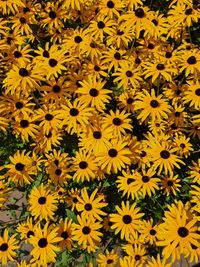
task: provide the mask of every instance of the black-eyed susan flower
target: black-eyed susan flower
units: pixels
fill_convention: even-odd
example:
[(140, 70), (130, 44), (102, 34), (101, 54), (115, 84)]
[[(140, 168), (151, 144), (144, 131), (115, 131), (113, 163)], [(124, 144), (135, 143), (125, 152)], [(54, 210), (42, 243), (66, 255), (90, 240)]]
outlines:
[(153, 224), (153, 220), (152, 219), (148, 221), (142, 221), (140, 227), (139, 231), (141, 235), (141, 241), (142, 239), (144, 243), (148, 243), (149, 242), (151, 244), (155, 244), (157, 240), (158, 226)]
[(170, 267), (171, 265), (171, 263), (166, 263), (166, 259), (162, 259), (159, 254), (157, 257), (158, 258), (152, 257), (150, 258), (152, 259), (147, 262), (147, 267), (161, 267), (159, 266)]
[(132, 242), (134, 243), (129, 243), (125, 245), (122, 245), (122, 247), (126, 254), (127, 254), (133, 258), (134, 258), (136, 262), (139, 265), (137, 266), (141, 266), (146, 262), (146, 258), (147, 259), (145, 246), (141, 244), (137, 244), (136, 242)]
[(175, 147), (171, 147), (169, 143), (168, 142), (164, 142), (160, 143), (159, 141), (153, 141), (148, 145), (150, 145), (150, 149), (149, 152), (151, 156), (153, 163), (153, 168), (157, 169), (159, 175), (164, 169), (165, 174), (173, 174), (173, 170), (175, 166), (176, 167), (180, 169), (180, 165), (178, 164), (185, 164), (175, 153), (178, 149)]
[(140, 69), (137, 66), (136, 68), (134, 61), (133, 63), (126, 61), (124, 61), (119, 68), (117, 68), (115, 72), (111, 75), (114, 77), (116, 77), (114, 80), (115, 84), (116, 82), (119, 88), (121, 87), (126, 88), (130, 85), (134, 88), (136, 88), (138, 87), (141, 80), (142, 80), (141, 75)]
[[(170, 256), (176, 247), (178, 247), (179, 253), (184, 253), (188, 250), (191, 245), (192, 244), (198, 246), (199, 246), (198, 239), (199, 241), (199, 234), (197, 234), (197, 227), (196, 222), (198, 221), (194, 218), (188, 218), (187, 214), (185, 209), (180, 210), (174, 205), (172, 208), (172, 210), (166, 213), (164, 223), (160, 224), (159, 227), (159, 235), (158, 237), (160, 241), (157, 242), (158, 245), (163, 246), (164, 246), (163, 250), (163, 254), (166, 260), (169, 256)], [(176, 215), (173, 213), (176, 212)]]
[(103, 219), (99, 216), (105, 216), (106, 214), (105, 212), (101, 210), (102, 208), (107, 206), (108, 204), (103, 201), (104, 197), (101, 195), (97, 195), (98, 189), (95, 189), (90, 196), (89, 198), (86, 188), (84, 188), (81, 192), (81, 197), (77, 196), (78, 202), (76, 206), (77, 211), (82, 213), (81, 214), (86, 218), (88, 218), (92, 220), (96, 219), (100, 221)]
[(162, 95), (157, 96), (156, 97), (155, 92), (152, 88), (150, 95), (148, 91), (144, 90), (142, 91), (144, 92), (139, 92), (136, 96), (136, 101), (134, 102), (135, 110), (141, 110), (137, 117), (143, 121), (144, 121), (149, 118), (150, 118), (154, 121), (155, 120), (160, 120), (168, 117), (168, 113), (170, 113), (170, 107), (168, 103), (167, 103), (165, 99), (162, 99)]
[(99, 80), (94, 78), (91, 76), (87, 76), (87, 80), (82, 80), (84, 81), (80, 82), (81, 87), (77, 89), (76, 93), (80, 95), (79, 96), (80, 103), (82, 103), (86, 104), (91, 107), (94, 108), (99, 111), (103, 111), (105, 108), (105, 104), (108, 103), (111, 98), (109, 95), (112, 91), (104, 88), (106, 82), (99, 79)]
[(38, 225), (35, 229), (35, 235), (30, 236), (29, 242), (33, 247), (33, 248), (30, 253), (33, 257), (33, 259), (37, 261), (39, 265), (47, 265), (48, 263), (52, 263), (56, 261), (56, 253), (61, 250), (60, 249), (56, 244), (57, 243), (63, 239), (57, 235), (58, 228), (52, 225), (49, 225), (47, 222), (42, 229), (40, 225)]
[(106, 253), (99, 253), (97, 258), (98, 266), (101, 267), (115, 267), (117, 266), (119, 261), (119, 257), (115, 251), (113, 250), (110, 251), (110, 253), (107, 249), (105, 252)]
[(16, 238), (16, 234), (15, 234), (10, 237), (9, 236), (8, 229), (5, 229), (3, 235), (4, 236), (0, 236), (0, 260), (3, 266), (6, 266), (8, 261), (15, 261), (17, 254), (15, 250), (20, 248), (19, 247), (18, 242)]
[(118, 206), (116, 206), (117, 214), (110, 214), (110, 220), (113, 224), (110, 228), (115, 230), (115, 234), (118, 234), (120, 231), (120, 235), (121, 239), (123, 239), (128, 240), (131, 234), (138, 229), (138, 226), (140, 222), (140, 218), (145, 214), (141, 213), (140, 212), (140, 208), (136, 207), (136, 203), (130, 206), (128, 201), (127, 200), (126, 204), (122, 201), (121, 206), (122, 204), (122, 208), (121, 208)]
[(102, 126), (105, 128), (110, 128), (114, 137), (121, 139), (126, 134), (126, 130), (130, 130), (129, 131), (132, 129), (131, 120), (129, 117), (130, 114), (123, 110), (121, 112), (118, 110), (115, 111), (117, 112), (113, 112), (111, 109), (109, 113), (110, 114), (105, 115), (105, 116), (103, 119)]
[(127, 167), (125, 166), (131, 164), (131, 160), (130, 160), (129, 156), (131, 153), (129, 149), (127, 147), (126, 149), (127, 143), (127, 142), (120, 140), (122, 141), (117, 141), (116, 139), (112, 141), (111, 142), (109, 146), (109, 147), (102, 152), (100, 152), (96, 155), (98, 163), (102, 170), (105, 170), (105, 172), (110, 173), (116, 173), (123, 168)]
[(199, 73), (200, 63), (200, 53), (198, 49), (193, 49), (191, 50), (185, 50), (180, 52), (179, 61), (180, 72), (181, 71), (185, 71), (185, 75), (186, 77), (190, 74), (198, 75), (196, 74)]
[(124, 257), (119, 259), (120, 263), (120, 267), (127, 267), (131, 266), (134, 267), (138, 266), (138, 264), (133, 257), (129, 256), (124, 256)]
[(79, 150), (81, 151), (77, 151), (75, 156), (72, 160), (72, 165), (71, 170), (74, 172), (73, 177), (74, 180), (80, 182), (78, 181), (84, 182), (82, 181), (88, 180), (86, 181), (94, 180), (96, 176), (96, 172), (98, 169), (97, 162), (95, 158), (92, 154), (88, 154), (83, 151)]
[(199, 185), (200, 183), (200, 159), (198, 159), (198, 162), (192, 161), (192, 165), (190, 167), (189, 165), (189, 169), (188, 173), (189, 175), (188, 177), (195, 183), (196, 181)]
[(190, 106), (193, 107), (198, 110), (200, 107), (200, 83), (198, 82), (189, 82), (187, 87), (185, 89), (187, 90), (185, 90), (183, 99), (184, 103), (189, 103)]
[(63, 251), (66, 247), (68, 251), (71, 251), (73, 246), (72, 235), (72, 222), (71, 218), (69, 221), (67, 218), (65, 220), (61, 219), (60, 219), (59, 223), (59, 227), (57, 231), (58, 233), (58, 237), (60, 237), (63, 239), (61, 240), (60, 240), (59, 244), (62, 251)]
[(165, 194), (168, 196), (172, 194), (175, 195), (179, 192), (180, 192), (181, 185), (180, 182), (181, 181), (178, 177), (178, 175), (172, 176), (174, 175), (169, 176), (168, 175), (164, 176), (161, 180), (161, 189), (165, 190), (164, 191), (164, 195)]
[(88, 252), (92, 251), (92, 252), (96, 250), (96, 248), (97, 248), (95, 243), (98, 242), (98, 244), (101, 240), (102, 235), (104, 235), (98, 230), (102, 227), (100, 223), (101, 222), (94, 222), (96, 221), (89, 219), (87, 219), (83, 216), (79, 216), (78, 214), (77, 218), (78, 222), (77, 224), (73, 224), (73, 240), (77, 242), (82, 248), (88, 250)]
[(27, 218), (27, 220), (26, 221), (19, 224), (18, 224), (17, 228), (17, 232), (20, 233), (21, 239), (24, 239), (26, 243), (27, 243), (29, 239), (32, 236), (30, 235), (35, 235), (35, 226), (32, 218)]
[(6, 0), (8, 1), (1, 0), (0, 3), (0, 9), (2, 13), (2, 14), (7, 15), (11, 14), (9, 13), (14, 14), (18, 12), (20, 7), (25, 7), (25, 6), (22, 0), (18, 0), (14, 2), (11, 1), (13, 0)]
[(30, 206), (29, 209), (33, 217), (34, 215), (35, 219), (39, 218), (40, 219), (44, 219), (53, 218), (55, 210), (57, 209), (56, 202), (57, 204), (57, 198), (55, 194), (51, 193), (51, 192), (47, 187), (42, 184), (38, 187), (39, 188), (35, 187), (33, 188), (30, 194), (29, 198), (29, 202)]

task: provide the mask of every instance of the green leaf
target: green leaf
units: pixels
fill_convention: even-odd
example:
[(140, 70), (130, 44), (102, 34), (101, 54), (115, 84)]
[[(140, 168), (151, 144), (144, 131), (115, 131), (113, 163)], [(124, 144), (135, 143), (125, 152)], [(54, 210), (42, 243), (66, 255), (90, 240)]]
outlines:
[(72, 211), (68, 209), (66, 209), (66, 213), (68, 218), (70, 219), (71, 218), (73, 222), (77, 223), (78, 222), (77, 219), (76, 214)]

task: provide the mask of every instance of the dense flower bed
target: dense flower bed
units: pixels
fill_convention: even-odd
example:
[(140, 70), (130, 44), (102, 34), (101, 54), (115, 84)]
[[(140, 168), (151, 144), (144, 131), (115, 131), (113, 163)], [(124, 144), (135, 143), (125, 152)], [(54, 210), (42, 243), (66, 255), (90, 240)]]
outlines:
[[(18, 0), (0, 0), (0, 82), (1, 86), (0, 105), (0, 188), (0, 213), (8, 210), (14, 217), (19, 210), (21, 215), (8, 223), (0, 222), (0, 256), (1, 266), (7, 265), (9, 261), (15, 261), (18, 267), (29, 266), (52, 266), (149, 267), (168, 267), (182, 256), (190, 262), (198, 262), (200, 257), (200, 161), (199, 157), (200, 145), (200, 48), (200, 5), (198, 0), (160, 0), (156, 1), (142, 0), (60, 0), (56, 1)], [(10, 194), (16, 190), (21, 191), (26, 199), (22, 206), (17, 206), (17, 199), (11, 199)], [(24, 248), (24, 244), (28, 244), (30, 249)]]

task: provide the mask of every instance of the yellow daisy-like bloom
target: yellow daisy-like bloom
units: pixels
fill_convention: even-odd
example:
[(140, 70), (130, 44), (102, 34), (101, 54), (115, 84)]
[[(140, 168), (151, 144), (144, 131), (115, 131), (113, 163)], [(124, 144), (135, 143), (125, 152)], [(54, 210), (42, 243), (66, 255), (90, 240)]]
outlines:
[(3, 234), (3, 238), (1, 235), (0, 238), (0, 260), (3, 266), (7, 265), (8, 260), (14, 262), (17, 256), (17, 253), (13, 250), (19, 249), (18, 242), (15, 237), (16, 235), (17, 234), (13, 235), (9, 238), (8, 231), (9, 230), (5, 229)]
[(189, 176), (190, 180), (191, 178), (194, 183), (196, 183), (197, 182), (200, 186), (200, 159), (198, 159), (198, 162), (192, 161), (192, 164), (194, 165), (190, 166), (189, 167), (190, 170), (188, 172)]
[(161, 180), (155, 176), (157, 176), (155, 171), (151, 168), (146, 171), (147, 170), (142, 169), (142, 173), (136, 171), (133, 173), (134, 179), (132, 186), (134, 189), (134, 190), (138, 192), (139, 190), (139, 194), (141, 194), (143, 198), (148, 195), (149, 196), (153, 196), (151, 195), (156, 193), (155, 192), (156, 188), (157, 190), (159, 189), (158, 184), (158, 182)]
[(176, 134), (174, 140), (175, 147), (176, 145), (178, 149), (177, 151), (177, 155), (180, 156), (184, 156), (186, 158), (190, 155), (191, 151), (193, 151), (194, 150), (191, 143), (190, 142), (190, 138), (186, 138), (186, 136), (184, 135), (180, 135)]
[(39, 218), (40, 219), (44, 219), (48, 220), (48, 218), (53, 218), (55, 210), (57, 209), (56, 202), (57, 204), (57, 198), (55, 194), (52, 194), (50, 190), (46, 188), (42, 183), (38, 188), (36, 187), (33, 188), (30, 194), (29, 198), (29, 202), (30, 206), (29, 209), (33, 217), (34, 215), (35, 219)]
[(156, 174), (160, 174), (162, 171), (163, 169), (166, 176), (169, 172), (169, 174), (173, 174), (173, 170), (175, 165), (179, 170), (180, 168), (179, 164), (186, 164), (175, 154), (173, 153), (177, 151), (177, 148), (175, 147), (171, 147), (167, 141), (165, 142), (160, 143), (159, 141), (153, 140), (154, 141), (150, 141), (149, 145), (150, 147), (149, 152), (151, 156), (153, 164), (153, 168), (158, 169), (158, 173)]
[(102, 195), (96, 195), (98, 191), (98, 188), (93, 191), (90, 197), (88, 195), (86, 188), (84, 188), (81, 192), (81, 197), (77, 196), (78, 202), (76, 208), (78, 212), (81, 212), (81, 215), (92, 220), (96, 219), (100, 221), (103, 219), (98, 215), (104, 216), (107, 214), (101, 210), (104, 207), (108, 205), (107, 203), (103, 202), (104, 198), (104, 196)]
[(126, 172), (123, 169), (122, 174), (124, 176), (118, 176), (117, 179), (116, 184), (117, 182), (117, 187), (119, 192), (123, 190), (122, 195), (123, 196), (127, 194), (127, 197), (133, 199), (138, 198), (138, 195), (139, 193), (135, 187), (134, 188), (133, 182), (135, 182), (135, 177), (133, 172), (131, 175), (130, 171)]
[(162, 77), (164, 80), (169, 81), (171, 82), (174, 75), (175, 74), (177, 74), (177, 69), (172, 65), (167, 64), (163, 61), (160, 61), (150, 62), (149, 61), (147, 62), (142, 63), (142, 65), (144, 69), (143, 74), (145, 79), (151, 77), (151, 79), (153, 83), (160, 77)]
[(62, 114), (64, 128), (66, 127), (67, 132), (70, 134), (71, 134), (75, 133), (79, 135), (83, 128), (88, 124), (89, 124), (89, 120), (92, 115), (93, 111), (94, 111), (93, 108), (87, 107), (87, 105), (82, 103), (80, 103), (79, 99), (74, 99), (76, 100), (72, 103), (68, 102), (67, 106), (62, 106), (63, 109)]
[(94, 220), (86, 219), (83, 215), (79, 216), (80, 215), (77, 216), (78, 224), (73, 224), (73, 240), (78, 242), (78, 246), (79, 244), (84, 250), (85, 248), (88, 252), (92, 252), (96, 250), (96, 243), (101, 241), (101, 236), (103, 235), (102, 233), (98, 231), (102, 226), (101, 226), (100, 222), (95, 222)]
[(116, 76), (116, 78), (112, 81), (116, 83), (117, 83), (118, 87), (122, 87), (125, 89), (130, 85), (134, 88), (138, 87), (142, 79), (141, 76), (140, 68), (136, 67), (135, 64), (136, 63), (131, 63), (127, 61), (124, 61), (119, 68), (117, 68), (115, 72), (111, 75), (114, 77)]
[(162, 95), (156, 96), (155, 95), (155, 90), (152, 89), (150, 95), (148, 91), (144, 90), (143, 91), (142, 93), (138, 93), (136, 96), (136, 101), (134, 102), (135, 110), (141, 110), (141, 111), (137, 117), (143, 121), (144, 121), (150, 117), (153, 121), (157, 120), (161, 121), (163, 119), (168, 117), (168, 113), (170, 113), (170, 107), (167, 102), (163, 99), (162, 100)]
[(110, 214), (110, 220), (113, 224), (111, 227), (111, 229), (115, 229), (115, 234), (118, 234), (120, 231), (120, 235), (121, 239), (125, 239), (128, 240), (131, 234), (133, 234), (138, 228), (139, 223), (140, 225), (140, 218), (144, 215), (143, 213), (139, 213), (140, 209), (141, 208), (136, 207), (136, 203), (135, 203), (130, 207), (129, 208), (129, 203), (127, 200), (126, 205), (123, 201), (122, 204), (122, 208), (119, 208), (119, 206), (116, 206), (116, 211), (117, 209), (118, 214)]
[(17, 267), (30, 267), (32, 266), (25, 261), (26, 260), (21, 260), (20, 263), (17, 263)]
[(80, 82), (81, 87), (75, 92), (81, 95), (79, 97), (80, 103), (88, 104), (87, 105), (92, 107), (99, 111), (103, 111), (105, 108), (105, 104), (108, 103), (111, 98), (108, 94), (112, 92), (111, 90), (108, 90), (104, 88), (106, 81), (98, 80), (97, 79), (92, 77), (93, 76), (88, 76), (87, 79), (82, 82)]
[(84, 2), (83, 0), (65, 0), (63, 4), (63, 8), (64, 7), (68, 10), (70, 10), (70, 8), (77, 10), (81, 10), (82, 6)]
[(112, 110), (110, 110), (110, 114), (108, 114), (103, 118), (102, 125), (105, 128), (110, 128), (113, 134), (113, 138), (114, 137), (121, 139), (122, 139), (123, 135), (127, 134), (126, 133), (126, 130), (130, 130), (132, 129), (131, 120), (132, 119), (128, 118), (130, 114), (123, 110), (121, 112), (118, 110), (115, 111), (117, 112), (113, 112)]
[(126, 257), (120, 258), (120, 267), (131, 267), (129, 266), (134, 267), (138, 267), (138, 264), (133, 257), (129, 256), (124, 256)]
[(125, 3), (123, 1), (119, 0), (113, 0), (115, 1), (107, 0), (101, 0), (99, 4), (99, 13), (110, 18), (119, 17), (120, 15), (120, 11), (122, 11), (125, 6)]
[(106, 253), (99, 253), (97, 258), (98, 266), (101, 267), (115, 267), (117, 266), (119, 261), (119, 257), (115, 251), (113, 250), (110, 251), (110, 253), (107, 249), (105, 252)]
[(161, 259), (160, 255), (158, 254), (157, 258), (151, 257), (151, 261), (148, 261), (146, 267), (170, 267), (171, 265), (171, 263), (166, 263), (166, 259)]
[(152, 245), (156, 243), (157, 239), (158, 226), (157, 225), (153, 225), (153, 221), (152, 219), (148, 221), (142, 221), (142, 223), (141, 223), (139, 231), (141, 235), (141, 241), (142, 239), (144, 243), (150, 242), (149, 243)]
[(115, 21), (110, 19), (109, 17), (105, 17), (104, 15), (98, 15), (98, 16), (95, 20), (91, 20), (89, 27), (86, 29), (86, 33), (90, 34), (95, 40), (95, 41), (99, 40), (102, 42), (103, 42), (103, 38), (106, 36), (104, 35), (108, 36), (107, 39), (114, 31), (114, 26), (116, 25)]
[(4, 16), (6, 13), (6, 15), (11, 14), (9, 13), (16, 14), (18, 11), (19, 13), (19, 8), (21, 7), (25, 7), (24, 3), (22, 3), (24, 2), (20, 0), (16, 0), (14, 3), (12, 0), (0, 0), (0, 10)]
[(82, 133), (80, 134), (80, 138), (79, 143), (80, 147), (84, 149), (87, 153), (93, 152), (95, 156), (96, 155), (100, 152), (106, 151), (104, 150), (109, 147), (110, 143), (109, 140), (111, 139), (112, 135), (112, 131), (110, 128), (106, 128), (102, 127), (101, 123), (94, 123), (94, 126), (89, 125), (84, 128)]
[(73, 176), (73, 179), (79, 182), (79, 181), (83, 182), (85, 180), (89, 181), (95, 179), (96, 173), (97, 169), (98, 171), (97, 162), (94, 156), (83, 151), (78, 151), (73, 159), (72, 164), (71, 170), (75, 172)]
[(198, 247), (199, 246), (199, 242), (200, 236), (197, 232), (198, 227), (196, 226), (197, 220), (193, 218), (188, 218), (187, 212), (186, 211), (184, 207), (181, 211), (177, 206), (173, 205), (172, 210), (165, 213), (164, 221), (165, 222), (159, 225), (158, 237), (160, 241), (156, 242), (158, 246), (164, 246), (163, 251), (164, 258), (166, 259), (171, 256), (175, 248), (178, 247), (179, 252), (179, 256), (181, 253), (185, 254), (190, 248), (192, 244)]
[(181, 51), (179, 58), (179, 63), (180, 71), (185, 71), (185, 74), (186, 78), (189, 74), (197, 75), (199, 74), (200, 64), (200, 53), (198, 49), (193, 49), (191, 50), (185, 50)]
[(161, 189), (165, 190), (164, 191), (164, 195), (165, 194), (168, 196), (172, 194), (175, 195), (179, 192), (180, 192), (180, 186), (181, 188), (180, 182), (182, 180), (178, 178), (178, 175), (172, 176), (174, 175), (169, 175), (171, 176), (165, 176), (161, 181)]
[(101, 152), (96, 155), (98, 163), (102, 170), (105, 170), (109, 175), (112, 171), (112, 173), (116, 173), (123, 168), (127, 167), (125, 166), (131, 164), (131, 159), (130, 161), (129, 155), (131, 154), (130, 150), (126, 148), (128, 142), (122, 141), (113, 140), (105, 151)]
[(63, 239), (57, 235), (58, 228), (52, 225), (49, 226), (47, 222), (42, 229), (39, 225), (35, 228), (35, 234), (34, 236), (32, 235), (29, 240), (30, 244), (34, 247), (31, 251), (30, 253), (33, 257), (33, 261), (35, 260), (40, 264), (45, 266), (49, 263), (52, 263), (56, 261), (56, 253), (60, 251), (60, 248), (55, 245), (55, 243), (57, 243)]
[(122, 246), (122, 247), (125, 252), (125, 253), (134, 258), (138, 265), (142, 267), (145, 262), (146, 262), (147, 256), (146, 257), (147, 252), (144, 245), (135, 243), (138, 241), (135, 242), (130, 244), (131, 243), (123, 245)]
[(199, 82), (193, 83), (195, 82), (191, 82), (189, 83), (188, 84), (188, 88), (187, 86), (185, 93), (184, 91), (184, 95), (183, 99), (184, 103), (189, 103), (191, 107), (193, 107), (198, 110), (199, 108), (200, 110), (200, 84)]
[(18, 66), (14, 65), (10, 71), (8, 72), (6, 77), (3, 82), (5, 88), (6, 86), (6, 93), (17, 94), (15, 95), (23, 94), (27, 96), (29, 96), (29, 95), (33, 89), (38, 88), (39, 88), (40, 81), (44, 80), (43, 76), (41, 74), (41, 69), (37, 68), (35, 66), (27, 65), (23, 65), (25, 64)]
[(5, 175), (6, 177), (7, 175), (9, 179), (8, 180), (13, 182), (17, 185), (23, 186), (25, 184), (23, 183), (30, 184), (33, 179), (32, 175), (36, 173), (32, 167), (32, 161), (30, 157), (29, 156), (30, 152), (29, 154), (25, 154), (25, 151), (21, 151), (20, 153), (19, 149), (14, 155), (9, 157), (11, 163), (0, 168), (2, 169), (7, 168), (8, 170)]
[(62, 239), (59, 244), (62, 251), (64, 251), (64, 250), (66, 247), (68, 251), (71, 251), (72, 249), (73, 244), (72, 237), (72, 219), (68, 220), (68, 218), (64, 219), (66, 220), (60, 219), (59, 224), (58, 232), (58, 236), (62, 238)]

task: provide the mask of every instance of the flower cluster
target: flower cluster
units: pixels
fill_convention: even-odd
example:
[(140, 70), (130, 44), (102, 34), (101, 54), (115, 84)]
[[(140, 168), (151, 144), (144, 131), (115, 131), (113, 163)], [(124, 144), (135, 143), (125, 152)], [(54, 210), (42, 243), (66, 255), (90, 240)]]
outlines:
[[(0, 0), (0, 85), (0, 130), (2, 155), (0, 170), (0, 211), (23, 208), (20, 217), (11, 222), (1, 223), (0, 248), (0, 259), (2, 266), (7, 265), (8, 261), (15, 261), (18, 267), (29, 266), (71, 266), (70, 262), (76, 261), (76, 266), (125, 267), (168, 267), (182, 256), (191, 262), (200, 260), (200, 161), (197, 156), (200, 151), (200, 59), (199, 39), (200, 6), (197, 0), (167, 0), (163, 1), (133, 0), (61, 0), (55, 1), (41, 0)], [(22, 191), (25, 201), (21, 207), (10, 203), (10, 194), (15, 190)], [(22, 247), (28, 243), (28, 251)], [(22, 260), (24, 254), (29, 256)]]

